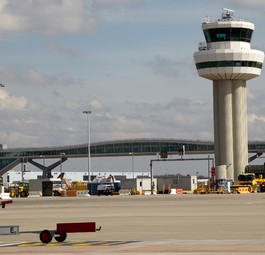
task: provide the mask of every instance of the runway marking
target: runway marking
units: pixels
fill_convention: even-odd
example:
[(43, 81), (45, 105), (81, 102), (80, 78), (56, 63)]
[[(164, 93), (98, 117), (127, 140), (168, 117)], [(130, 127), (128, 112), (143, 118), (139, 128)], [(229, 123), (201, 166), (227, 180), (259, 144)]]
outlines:
[(20, 242), (16, 243), (2, 243), (1, 242), (0, 247), (4, 247), (17, 246), (22, 243)]
[(58, 246), (115, 246), (139, 242), (137, 241), (86, 241), (82, 242), (52, 242), (48, 244), (45, 244), (41, 242), (27, 242), (13, 243), (5, 244), (5, 246), (21, 247), (43, 246), (49, 247)]

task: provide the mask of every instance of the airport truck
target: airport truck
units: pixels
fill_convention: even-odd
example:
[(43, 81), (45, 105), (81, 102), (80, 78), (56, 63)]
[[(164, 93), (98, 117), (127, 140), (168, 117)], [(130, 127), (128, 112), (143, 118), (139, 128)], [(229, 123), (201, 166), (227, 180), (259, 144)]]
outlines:
[(114, 184), (110, 183), (100, 183), (97, 187), (97, 192), (98, 196), (103, 195), (113, 195), (114, 189)]

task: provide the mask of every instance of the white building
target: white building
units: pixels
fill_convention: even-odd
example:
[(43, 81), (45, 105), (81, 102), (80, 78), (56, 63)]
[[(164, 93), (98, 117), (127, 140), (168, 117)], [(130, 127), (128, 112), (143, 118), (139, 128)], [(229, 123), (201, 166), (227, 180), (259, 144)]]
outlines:
[[(151, 194), (152, 191), (151, 178), (146, 176), (138, 176), (137, 178), (133, 179), (125, 179), (121, 181), (121, 188), (124, 190), (130, 190), (133, 195), (133, 193), (138, 194)], [(153, 192), (156, 193), (157, 193), (157, 178), (153, 178)]]
[(170, 192), (170, 189), (180, 189), (190, 191), (195, 191), (193, 190), (197, 189), (197, 176), (191, 176), (187, 175), (189, 176), (158, 176), (157, 179), (157, 188), (159, 193), (164, 193), (165, 191)]
[[(137, 176), (150, 176), (150, 174), (146, 172), (137, 172), (133, 173), (129, 172), (91, 172), (91, 176), (93, 177), (98, 176), (107, 176), (112, 175), (116, 178), (120, 180), (123, 179), (132, 179), (134, 174), (135, 178)], [(12, 170), (7, 173), (3, 175), (3, 182), (4, 186), (8, 186), (11, 183), (19, 181), (22, 181), (22, 172), (20, 171), (12, 171)], [(70, 172), (66, 171), (64, 177), (66, 177), (69, 181), (78, 180), (84, 180), (87, 176), (87, 172), (76, 172), (74, 171)], [(42, 172), (40, 171), (31, 171), (27, 172), (23, 172), (23, 179), (26, 180), (36, 179), (39, 177), (37, 176), (42, 176)], [(55, 171), (51, 174), (56, 178), (60, 173), (59, 171)]]

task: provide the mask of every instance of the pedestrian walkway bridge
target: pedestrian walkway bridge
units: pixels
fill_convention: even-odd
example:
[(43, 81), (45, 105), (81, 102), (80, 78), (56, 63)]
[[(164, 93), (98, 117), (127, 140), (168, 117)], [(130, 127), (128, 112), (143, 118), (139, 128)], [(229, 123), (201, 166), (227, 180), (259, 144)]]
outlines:
[[(161, 152), (167, 152), (169, 155), (178, 154), (181, 149), (185, 146), (185, 154), (214, 154), (214, 143), (210, 141), (167, 139), (128, 139), (126, 140), (121, 140), (92, 143), (90, 145), (90, 157), (111, 157), (128, 156), (132, 155), (137, 156), (152, 155), (156, 155)], [(13, 168), (18, 164), (30, 160), (44, 158), (53, 158), (62, 159), (81, 157), (88, 157), (88, 144), (82, 144), (80, 145), (74, 145), (55, 147), (22, 148), (13, 148), (0, 150), (0, 176), (1, 176)], [(260, 152), (265, 151), (265, 142), (256, 141), (254, 142), (249, 142), (249, 153)]]

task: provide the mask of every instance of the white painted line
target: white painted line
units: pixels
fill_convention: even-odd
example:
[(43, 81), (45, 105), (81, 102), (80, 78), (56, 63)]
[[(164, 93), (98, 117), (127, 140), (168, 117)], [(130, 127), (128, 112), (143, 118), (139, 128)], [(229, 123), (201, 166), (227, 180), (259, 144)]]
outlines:
[(5, 247), (17, 245), (25, 243), (23, 242), (14, 242), (12, 243), (8, 243), (0, 244), (0, 247)]

